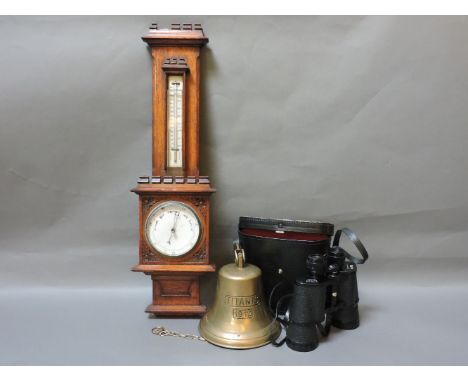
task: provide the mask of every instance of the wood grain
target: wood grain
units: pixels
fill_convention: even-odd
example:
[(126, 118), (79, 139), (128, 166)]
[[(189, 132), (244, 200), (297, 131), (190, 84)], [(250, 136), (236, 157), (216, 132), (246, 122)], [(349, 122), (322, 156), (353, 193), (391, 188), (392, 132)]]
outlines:
[(193, 264), (189, 265), (171, 264), (160, 264), (154, 265), (142, 264), (138, 264), (132, 268), (132, 271), (138, 272), (153, 273), (169, 273), (173, 272), (178, 273), (184, 273), (203, 274), (209, 272), (215, 272), (216, 268), (214, 264)]
[[(153, 286), (153, 302), (146, 308), (147, 312), (159, 315), (200, 315), (206, 311), (206, 307), (200, 304), (199, 277), (204, 274), (215, 271), (215, 266), (209, 263), (210, 195), (216, 191), (211, 185), (208, 176), (199, 176), (200, 98), (200, 48), (209, 41), (199, 24), (174, 24), (168, 29), (160, 29), (154, 23), (147, 34), (142, 39), (150, 45), (152, 60), (152, 110), (152, 176), (140, 176), (137, 187), (130, 190), (139, 196), (139, 263), (131, 270), (151, 275)], [(178, 201), (187, 204), (196, 213), (201, 225), (200, 237), (194, 248), (184, 255), (177, 257), (165, 256), (154, 249), (146, 239), (145, 228), (147, 218), (153, 209), (167, 201)], [(183, 75), (184, 81), (182, 129), (183, 168), (174, 169), (167, 166), (167, 75), (175, 73)]]
[[(200, 47), (182, 46), (177, 47), (167, 46), (152, 46), (153, 64), (153, 137), (152, 176), (163, 176), (167, 174), (195, 176), (199, 176), (199, 135), (200, 113), (200, 68), (199, 59)], [(185, 96), (183, 126), (184, 167), (182, 172), (172, 170), (167, 167), (167, 120), (166, 115), (167, 111), (166, 102), (167, 78), (166, 73), (163, 69), (164, 60), (171, 57), (184, 57), (189, 70), (185, 75), (184, 98)]]

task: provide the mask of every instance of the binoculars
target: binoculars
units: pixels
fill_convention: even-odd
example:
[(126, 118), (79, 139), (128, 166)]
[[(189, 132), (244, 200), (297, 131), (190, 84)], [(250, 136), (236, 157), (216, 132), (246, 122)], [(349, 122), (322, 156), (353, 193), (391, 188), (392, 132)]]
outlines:
[[(319, 345), (319, 335), (325, 336), (329, 334), (331, 326), (348, 330), (357, 328), (359, 323), (357, 273), (357, 264), (363, 264), (368, 258), (367, 251), (355, 234), (347, 227), (336, 232), (332, 246), (333, 225), (326, 223), (261, 218), (241, 217), (239, 221), (239, 239), (249, 261), (261, 268), (263, 283), (269, 306), (274, 316), (286, 330), (286, 337), (278, 342), (272, 342), (276, 346), (286, 345), (296, 351), (306, 352), (314, 350)], [(356, 246), (362, 257), (358, 258), (351, 255), (338, 245), (343, 232)]]
[(318, 255), (313, 255), (308, 258), (306, 266), (309, 273), (308, 277), (297, 279), (294, 284), (294, 288), (290, 298), (287, 317), (286, 343), (291, 349), (304, 352), (314, 350), (319, 344), (319, 332), (324, 336), (328, 335), (331, 325), (341, 329), (354, 329), (359, 326), (358, 295), (356, 272), (356, 265), (345, 257), (342, 251), (336, 250), (334, 254), (329, 254), (327, 259)]

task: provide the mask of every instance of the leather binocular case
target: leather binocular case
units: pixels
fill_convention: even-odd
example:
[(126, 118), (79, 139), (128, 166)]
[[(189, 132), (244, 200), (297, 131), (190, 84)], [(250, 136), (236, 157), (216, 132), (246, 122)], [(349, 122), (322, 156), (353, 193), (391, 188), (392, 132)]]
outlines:
[[(263, 284), (269, 307), (275, 317), (286, 330), (286, 336), (282, 341), (272, 343), (279, 346), (285, 343), (292, 349), (298, 351), (310, 351), (315, 349), (319, 342), (319, 334), (327, 336), (332, 325), (341, 329), (356, 329), (359, 325), (357, 271), (357, 265), (365, 262), (368, 257), (367, 251), (355, 234), (347, 228), (338, 230), (331, 245), (334, 226), (328, 223), (294, 220), (241, 217), (239, 221), (239, 241), (250, 262), (258, 266), (262, 271)], [(358, 258), (351, 255), (338, 245), (343, 232), (356, 246), (362, 257)]]

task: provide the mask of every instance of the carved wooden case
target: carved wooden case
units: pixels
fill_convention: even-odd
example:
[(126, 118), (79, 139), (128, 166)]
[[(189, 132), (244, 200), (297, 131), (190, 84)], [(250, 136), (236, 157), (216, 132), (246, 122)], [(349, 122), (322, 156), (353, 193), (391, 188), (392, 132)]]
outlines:
[[(147, 307), (146, 312), (158, 315), (201, 315), (206, 311), (206, 307), (200, 303), (199, 279), (202, 275), (216, 271), (216, 267), (209, 262), (210, 195), (216, 191), (211, 187), (208, 176), (199, 176), (200, 94), (200, 49), (209, 41), (199, 24), (173, 24), (168, 29), (160, 29), (154, 23), (143, 39), (150, 47), (152, 58), (153, 101), (152, 132), (152, 175), (140, 177), (137, 187), (131, 190), (139, 195), (139, 263), (131, 269), (151, 276), (153, 287), (152, 303)], [(165, 256), (153, 248), (147, 240), (146, 233), (146, 222), (149, 215), (159, 204), (168, 201), (182, 202), (189, 206), (197, 216), (200, 223), (200, 236), (198, 242), (187, 254), (180, 256)], [(180, 167), (169, 167), (167, 155), (168, 141), (168, 87), (170, 74), (183, 77), (182, 148), (182, 162)]]

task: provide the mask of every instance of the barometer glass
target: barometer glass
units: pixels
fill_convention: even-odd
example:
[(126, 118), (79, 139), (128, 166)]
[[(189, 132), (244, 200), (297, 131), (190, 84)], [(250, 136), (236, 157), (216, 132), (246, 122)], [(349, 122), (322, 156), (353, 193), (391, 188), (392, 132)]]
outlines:
[(162, 255), (175, 257), (184, 255), (194, 248), (198, 242), (200, 236), (201, 228), (200, 222), (196, 214), (191, 207), (184, 203), (173, 201), (161, 203), (151, 211), (147, 218), (145, 226), (146, 239), (151, 246)]

